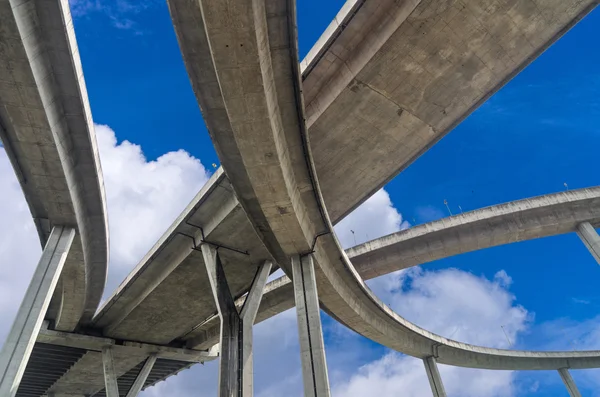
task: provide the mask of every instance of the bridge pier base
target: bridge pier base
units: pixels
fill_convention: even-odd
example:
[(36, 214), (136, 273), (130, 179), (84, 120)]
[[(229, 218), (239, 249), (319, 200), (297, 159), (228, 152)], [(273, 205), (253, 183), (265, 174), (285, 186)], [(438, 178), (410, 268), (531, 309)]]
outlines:
[(446, 393), (443, 384), (437, 365), (437, 363), (434, 357), (432, 356), (423, 359), (425, 367), (429, 381), (432, 391), (433, 397), (446, 397)]
[(0, 396), (7, 397), (13, 397), (17, 391), (37, 337), (40, 330), (51, 299), (56, 286), (75, 235), (75, 229), (67, 227), (55, 226), (52, 230), (17, 314), (0, 354)]
[(299, 333), (304, 390), (304, 397), (330, 397), (330, 391), (320, 314), (319, 302), (315, 274), (313, 255), (300, 256), (292, 257), (292, 265), (293, 281)]
[(562, 368), (558, 370), (558, 371), (569, 393), (570, 397), (581, 397), (581, 395), (572, 377), (567, 368)]
[(260, 266), (241, 310), (239, 313), (232, 295), (216, 248), (208, 244), (201, 245), (205, 265), (221, 322), (220, 352), (220, 362), (218, 392), (218, 397), (249, 397), (253, 396), (253, 358), (252, 347), (253, 343), (252, 330), (268, 276), (273, 264), (268, 260)]
[(599, 265), (600, 263), (600, 237), (597, 232), (589, 222), (583, 222), (577, 226), (577, 233), (585, 245), (596, 260)]

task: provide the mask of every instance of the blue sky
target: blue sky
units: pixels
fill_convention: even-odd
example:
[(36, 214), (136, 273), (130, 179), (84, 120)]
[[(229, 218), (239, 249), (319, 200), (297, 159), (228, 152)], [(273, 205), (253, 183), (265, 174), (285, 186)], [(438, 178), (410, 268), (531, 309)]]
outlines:
[[(564, 182), (571, 188), (599, 185), (597, 149), (600, 145), (600, 55), (597, 38), (600, 33), (600, 13), (597, 9), (460, 125), (386, 186), (393, 207), (411, 224), (425, 222), (449, 215), (443, 201), (447, 199), (452, 212), (466, 211), (498, 203), (564, 190)], [(72, 10), (94, 121), (113, 129), (118, 143), (105, 143), (112, 147), (126, 140), (141, 146), (146, 159), (172, 164), (191, 160), (180, 149), (201, 160), (188, 169), (188, 174), (176, 174), (185, 184), (198, 184), (188, 191), (193, 194), (205, 179), (204, 164), (209, 173), (218, 161), (190, 86), (177, 44), (165, 1), (149, 0), (139, 4), (118, 0), (100, 4), (90, 0), (72, 0)], [(600, 269), (574, 233), (494, 248), (436, 261), (409, 275), (395, 275), (370, 283), (395, 309), (420, 325), (435, 325), (435, 320), (407, 306), (405, 301), (420, 302), (420, 297), (411, 295), (410, 286), (423, 281), (449, 280), (500, 291), (495, 297), (499, 313), (511, 313), (514, 323), (515, 347), (527, 349), (555, 347), (569, 349), (592, 345), (600, 348), (594, 336), (600, 322), (596, 318), (600, 304)], [(343, 330), (330, 319), (324, 318), (330, 373), (338, 396), (348, 394), (350, 386), (358, 390), (366, 378), (373, 379), (373, 365), (385, 359), (387, 372), (400, 372), (399, 377), (412, 373), (410, 365), (378, 346)], [(330, 1), (305, 0), (298, 2), (300, 56), (305, 55), (344, 3), (340, 0)], [(557, 374), (544, 373), (518, 373), (511, 380), (514, 389), (493, 396), (567, 396)], [(258, 354), (261, 348), (257, 347), (257, 384), (262, 396), (269, 396), (270, 372), (264, 369), (278, 365)], [(574, 373), (585, 396), (594, 396), (598, 385), (581, 373)], [(271, 355), (291, 360), (291, 367), (299, 370), (299, 358), (282, 349)], [(459, 338), (461, 324), (451, 325), (439, 333)], [(502, 343), (501, 317), (494, 327), (495, 337), (491, 343)], [(130, 154), (143, 167), (145, 161), (138, 150), (129, 146)], [(269, 324), (286, 324), (294, 318), (287, 315)], [(191, 198), (182, 193), (177, 205), (184, 206)], [(390, 282), (400, 293), (391, 295)], [(104, 175), (111, 172), (103, 159)], [(202, 174), (204, 179), (195, 179), (190, 173)], [(133, 257), (145, 252), (142, 244)], [(453, 376), (448, 368), (444, 374), (449, 380)], [(174, 218), (180, 208), (176, 206), (170, 217)], [(367, 233), (366, 228), (356, 230), (356, 234)], [(500, 377), (485, 382), (506, 381)], [(162, 155), (176, 151), (166, 159)], [(503, 270), (513, 282), (503, 277)], [(173, 201), (156, 201), (162, 205)], [(463, 394), (448, 392), (454, 397)]]

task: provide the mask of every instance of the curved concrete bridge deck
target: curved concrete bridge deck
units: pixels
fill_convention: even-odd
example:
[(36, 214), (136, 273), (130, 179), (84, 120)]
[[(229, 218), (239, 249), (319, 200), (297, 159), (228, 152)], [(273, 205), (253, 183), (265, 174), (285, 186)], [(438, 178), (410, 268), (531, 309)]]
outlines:
[(91, 113), (84, 79), (68, 3), (59, 0), (43, 1), (2, 1), (0, 7), (0, 138), (16, 173), (36, 225), (42, 246), (46, 243), (53, 226), (74, 226), (78, 232), (70, 251), (46, 318), (52, 320), (57, 330), (72, 331), (78, 324), (87, 325), (98, 307), (105, 286), (108, 256), (108, 235), (104, 189)]
[[(303, 90), (311, 148), (324, 199), (333, 224), (352, 210), (409, 165), (489, 98), (597, 5), (597, 0), (470, 1), (448, 0), (347, 0), (342, 9), (303, 62)], [(185, 42), (180, 42), (185, 59)]]

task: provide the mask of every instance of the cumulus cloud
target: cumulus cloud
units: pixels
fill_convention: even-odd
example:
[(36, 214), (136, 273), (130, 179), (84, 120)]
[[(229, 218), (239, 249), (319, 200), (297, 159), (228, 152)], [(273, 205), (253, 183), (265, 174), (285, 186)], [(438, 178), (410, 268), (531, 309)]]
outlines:
[[(510, 277), (503, 271), (498, 272), (492, 281), (453, 268), (434, 272), (415, 268), (394, 273), (368, 282), (376, 293), (397, 312), (416, 324), (436, 333), (456, 340), (493, 347), (508, 348), (508, 343), (501, 327), (502, 325), (514, 344), (519, 334), (527, 328), (530, 317), (525, 309), (515, 304), (515, 298), (507, 289), (510, 284)], [(390, 351), (382, 357), (357, 369), (344, 381), (337, 384), (334, 389), (334, 396), (351, 396), (376, 395), (380, 397), (396, 396), (400, 389), (403, 396), (414, 397), (431, 394), (423, 364), (420, 360)], [(515, 373), (511, 371), (486, 371), (439, 365), (440, 372), (448, 394), (469, 397), (508, 397), (516, 394)]]
[(107, 285), (105, 296), (113, 291), (164, 232), (206, 182), (209, 176), (201, 162), (182, 150), (167, 153), (152, 161), (146, 159), (140, 146), (126, 141), (118, 143), (114, 131), (106, 126), (97, 124), (96, 132), (100, 154), (108, 207), (111, 257)]
[(408, 228), (410, 224), (403, 220), (402, 216), (394, 206), (388, 193), (382, 188), (342, 220), (335, 226), (335, 230), (342, 246), (346, 248), (386, 235)]

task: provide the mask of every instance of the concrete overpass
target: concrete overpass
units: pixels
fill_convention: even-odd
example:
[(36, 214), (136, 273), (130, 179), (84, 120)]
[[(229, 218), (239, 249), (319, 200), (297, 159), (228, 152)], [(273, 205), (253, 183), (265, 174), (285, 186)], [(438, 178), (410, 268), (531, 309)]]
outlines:
[[(352, 172), (369, 181), (372, 174), (362, 168), (374, 168), (370, 159), (355, 152), (335, 156), (354, 144), (346, 130), (341, 138), (329, 145), (308, 133), (312, 115), (304, 114), (303, 99), (311, 108), (310, 94), (302, 95), (301, 75), (296, 65), (295, 8), (293, 2), (254, 3), (232, 9), (206, 0), (194, 4), (173, 0), (169, 4), (184, 57), (197, 98), (216, 149), (240, 203), (269, 255), (260, 260), (277, 262), (293, 280), (298, 317), (305, 396), (330, 395), (319, 312), (318, 301), (339, 321), (364, 336), (391, 348), (423, 359), (435, 394), (444, 394), (435, 362), (490, 369), (544, 369), (580, 365), (600, 366), (600, 352), (548, 353), (505, 351), (463, 344), (432, 334), (408, 322), (386, 307), (366, 286), (340, 247), (333, 231), (320, 183), (329, 187), (341, 181), (363, 198), (369, 195), (352, 176)], [(554, 4), (552, 21), (563, 20), (562, 24), (551, 24), (538, 7), (524, 8), (513, 4), (509, 7), (441, 7), (435, 2), (394, 3), (394, 9), (385, 11), (383, 27), (390, 19), (401, 24), (389, 30), (413, 38), (399, 50), (381, 58), (390, 60), (389, 65), (410, 65), (409, 70), (423, 69), (416, 57), (429, 67), (437, 61), (454, 64), (440, 54), (445, 50), (450, 60), (459, 59), (453, 81), (458, 84), (449, 88), (442, 83), (431, 91), (425, 90), (436, 75), (420, 74), (421, 86), (404, 76), (399, 85), (406, 94), (392, 101), (396, 117), (407, 113), (410, 120), (401, 130), (442, 133), (509, 76), (542, 50), (582, 15), (595, 6), (595, 2), (572, 4), (562, 10), (562, 2)], [(497, 77), (490, 68), (494, 63), (494, 53), (489, 66), (480, 60), (503, 38), (516, 32), (513, 43), (524, 40), (530, 48), (519, 47), (513, 54), (520, 62), (482, 94), (481, 88)], [(245, 390), (248, 380), (231, 374), (241, 373), (239, 354), (246, 354), (227, 345), (228, 350), (222, 351), (219, 394), (228, 395)], [(239, 315), (234, 308), (225, 313), (219, 308), (222, 341), (241, 336), (230, 317)], [(485, 52), (470, 59), (452, 53), (452, 37), (459, 37), (458, 43), (477, 43)], [(221, 271), (218, 253), (206, 243), (202, 248), (208, 274)], [(223, 276), (219, 282), (211, 282), (214, 298), (221, 307), (225, 298), (232, 300)], [(385, 89), (393, 85), (380, 66), (371, 76), (384, 84), (372, 94), (386, 99)], [(440, 42), (426, 38), (422, 40), (424, 47), (412, 55), (410, 44), (417, 42), (440, 23)], [(381, 115), (384, 104), (372, 107), (362, 116), (372, 120), (389, 121)], [(325, 173), (319, 173), (317, 151), (326, 149), (329, 162)], [(532, 45), (526, 34), (537, 18), (540, 27), (551, 27), (536, 32), (536, 44)], [(331, 90), (318, 108), (323, 112), (336, 99), (336, 94)], [(459, 34), (443, 29), (457, 17)], [(345, 176), (329, 184), (327, 173), (343, 172)], [(351, 112), (347, 104), (336, 114), (346, 119)], [(334, 79), (346, 79), (349, 70), (335, 72)], [(488, 17), (481, 33), (468, 27), (482, 26), (480, 19)], [(431, 46), (435, 57), (423, 57), (423, 50)], [(335, 199), (327, 204), (336, 219)], [(370, 165), (364, 167), (351, 164), (353, 158)], [(404, 62), (398, 55), (406, 52), (413, 56)], [(366, 147), (379, 158), (380, 154), (361, 142), (359, 147)], [(338, 92), (347, 87), (348, 80), (336, 87)], [(436, 138), (427, 140), (420, 150), (426, 149)], [(353, 92), (360, 91), (361, 84), (351, 86)], [(386, 124), (386, 131), (398, 131)], [(383, 141), (378, 134), (372, 134), (377, 141)], [(424, 96), (411, 98), (416, 92)], [(376, 48), (371, 41), (366, 47)]]
[[(267, 262), (277, 262), (294, 279), (304, 359), (305, 391), (328, 396), (328, 384), (318, 311), (318, 300), (333, 317), (358, 332), (389, 347), (423, 358), (432, 383), (437, 383), (435, 361), (484, 368), (559, 369), (598, 366), (598, 352), (541, 353), (505, 351), (461, 344), (426, 332), (396, 315), (371, 293), (336, 241), (330, 219), (338, 221), (432, 145), (596, 5), (596, 1), (549, 1), (529, 7), (519, 1), (500, 4), (421, 1), (349, 1), (299, 68), (296, 49), (295, 10), (293, 1), (257, 2), (235, 9), (222, 8), (219, 2), (171, 0), (169, 6), (191, 82), (228, 178), (219, 171), (94, 318), (79, 334), (41, 330), (36, 347), (40, 353), (61, 346), (64, 357), (60, 371), (46, 378), (45, 392), (113, 395), (119, 384), (146, 386), (186, 365), (191, 354), (196, 362), (214, 358), (214, 352), (201, 350), (214, 333), (215, 317), (227, 324), (221, 336), (232, 336), (242, 314), (227, 303), (257, 291), (255, 281)], [(244, 328), (242, 348), (222, 350), (220, 391), (249, 387), (247, 381), (231, 375), (238, 372), (236, 354), (252, 352)], [(266, 289), (257, 320), (279, 312), (286, 304), (283, 279)], [(152, 358), (167, 353), (180, 363), (151, 379)], [(193, 302), (188, 316), (178, 314), (182, 302)], [(144, 345), (135, 351), (120, 352), (116, 346), (131, 347), (136, 343)], [(68, 10), (59, 7), (68, 28)], [(43, 16), (57, 8), (35, 10)], [(593, 239), (585, 242), (590, 247), (598, 246)], [(36, 371), (35, 360), (27, 370)], [(81, 374), (91, 374), (81, 382)], [(70, 195), (78, 188), (69, 186)]]
[[(19, 180), (36, 226), (41, 243), (45, 250), (33, 280), (0, 356), (0, 395), (13, 395), (26, 362), (44, 317), (51, 322), (54, 330), (69, 331), (89, 324), (99, 304), (105, 285), (108, 257), (108, 235), (103, 182), (89, 104), (71, 18), (67, 3), (57, 0), (40, 2), (3, 1), (0, 7), (0, 133), (0, 138)], [(35, 379), (26, 378), (20, 385), (25, 388)], [(26, 360), (20, 363), (14, 357), (22, 357)], [(53, 238), (54, 230), (59, 241)]]
[[(203, 362), (214, 357), (214, 350), (219, 344), (220, 324), (215, 303), (205, 291), (210, 287), (207, 273), (201, 270), (205, 260), (196, 248), (206, 241), (221, 247), (223, 266), (238, 307), (242, 307), (252, 276), (257, 270), (256, 264), (264, 251), (223, 172), (220, 168), (197, 196), (112, 296), (108, 299), (94, 319), (92, 327), (112, 341), (127, 340), (140, 342), (154, 346), (169, 346), (189, 354), (201, 356)], [(597, 225), (600, 220), (600, 187), (558, 193), (494, 206), (421, 225), (347, 250), (347, 254), (362, 277), (366, 279), (447, 256), (496, 245), (574, 231), (577, 224), (587, 222)], [(57, 392), (69, 390), (92, 395), (104, 387), (99, 349), (88, 352), (91, 356), (76, 363), (50, 390)], [(263, 321), (294, 306), (293, 286), (289, 278), (284, 277), (267, 284), (255, 322)], [(144, 350), (137, 350), (117, 371), (118, 376), (127, 379), (145, 359)], [(55, 336), (54, 343), (66, 344), (73, 334)], [(96, 374), (95, 378), (86, 378), (86, 382), (76, 381), (81, 373)], [(418, 247), (430, 247), (435, 254), (430, 255)], [(37, 342), (48, 342), (48, 337), (41, 335)], [(186, 367), (192, 363), (180, 359), (181, 366)], [(488, 230), (484, 238), (479, 237), (482, 229)], [(181, 315), (181, 307), (186, 307), (186, 316)], [(79, 343), (67, 347), (82, 347)], [(398, 255), (395, 262), (391, 255)]]

